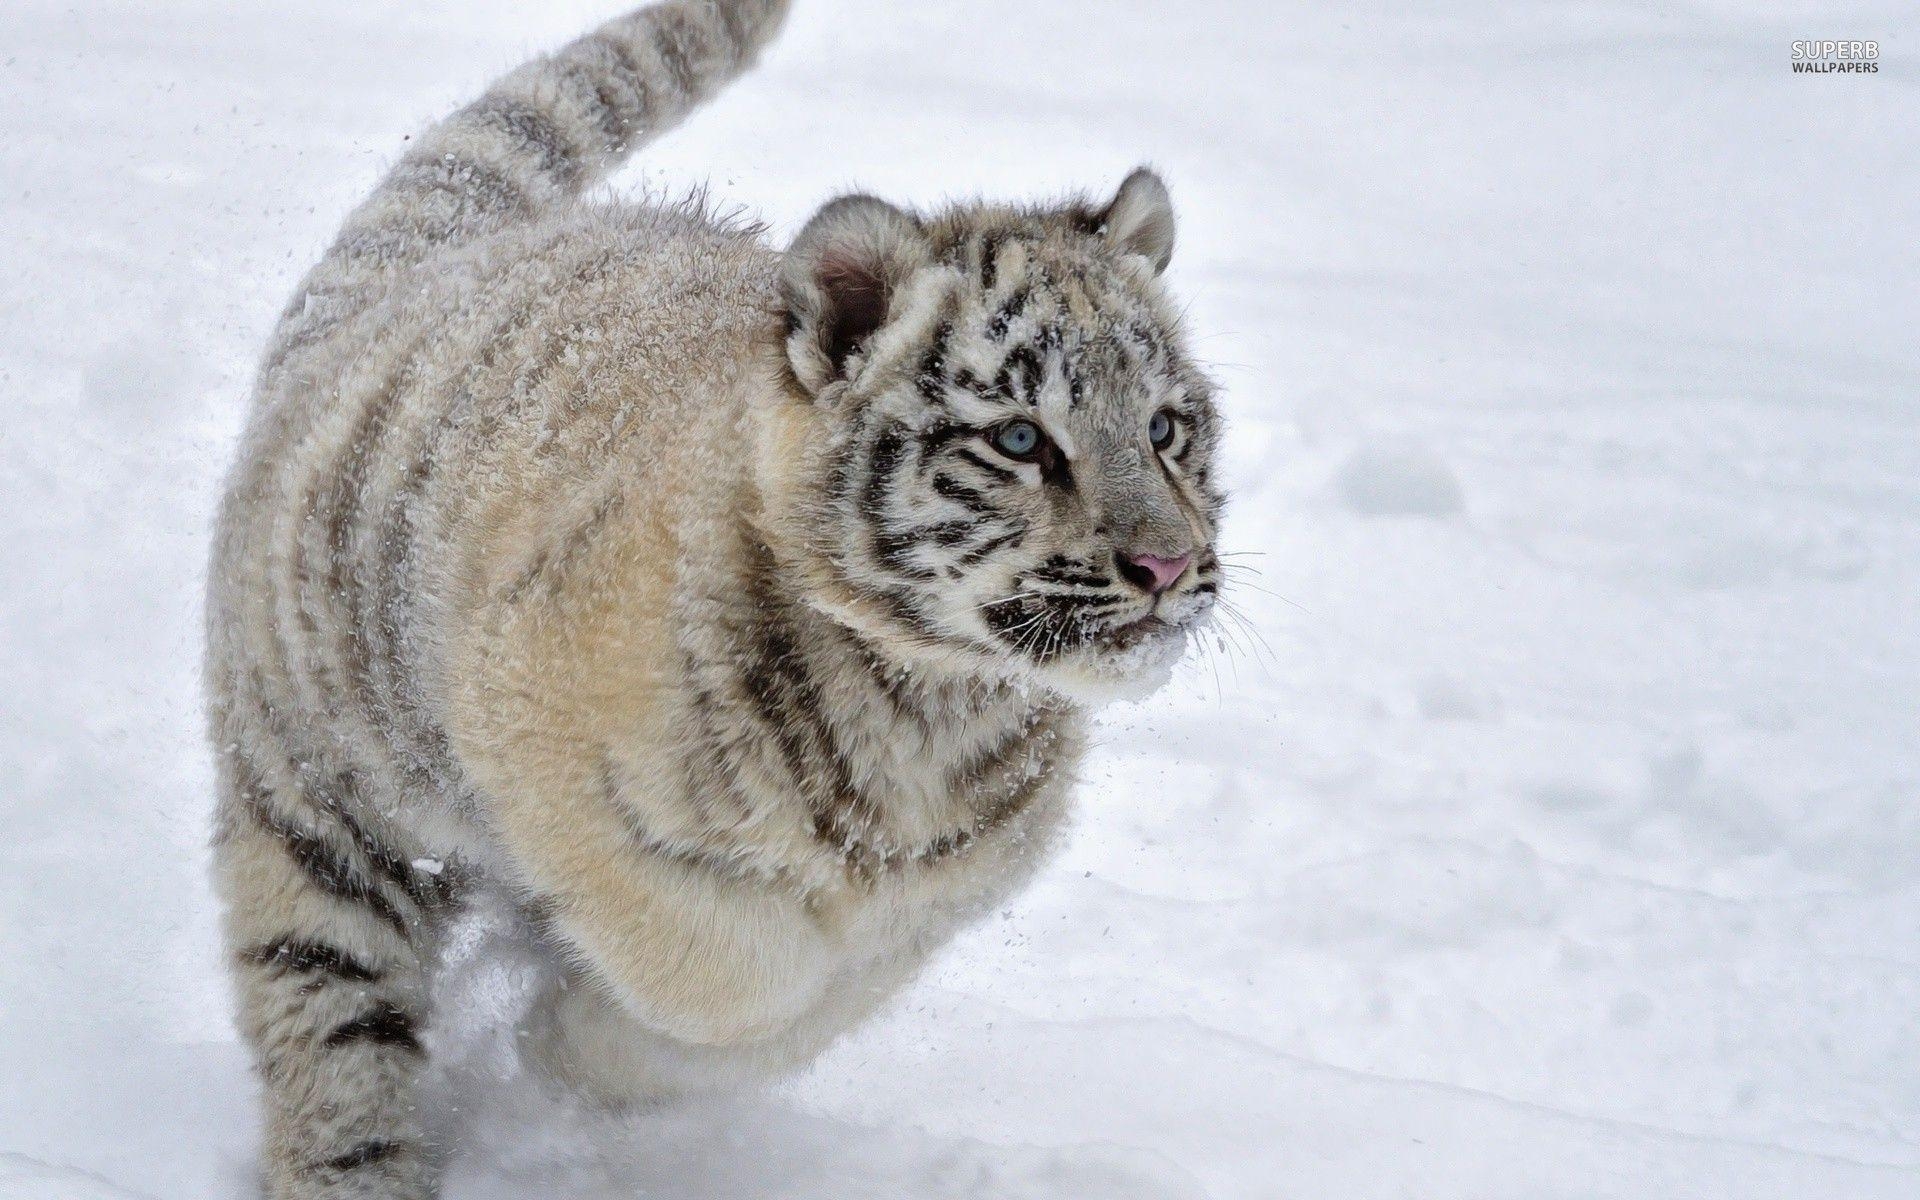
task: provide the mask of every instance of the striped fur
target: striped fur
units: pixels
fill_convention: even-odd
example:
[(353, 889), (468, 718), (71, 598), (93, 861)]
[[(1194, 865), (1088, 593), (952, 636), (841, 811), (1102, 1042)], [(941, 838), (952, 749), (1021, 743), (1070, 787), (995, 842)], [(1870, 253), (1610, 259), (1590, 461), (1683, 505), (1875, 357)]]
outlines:
[[(779, 2), (674, 0), (626, 17), (518, 71), (430, 132), (356, 212), (288, 309), (269, 348), (217, 531), (209, 581), (208, 691), (221, 785), (215, 854), (244, 1026), (267, 1091), (267, 1190), (281, 1200), (434, 1195), (439, 1160), (413, 1094), (431, 1045), (434, 960), (449, 916), (476, 890), (511, 899), (555, 965), (556, 985), (523, 1040), (536, 1066), (599, 1101), (623, 1103), (800, 1065), (911, 975), (928, 951), (1028, 877), (1061, 826), (1085, 699), (1137, 688), (1163, 671), (1216, 592), (1213, 401), (1160, 286), (1173, 229), (1159, 181), (1137, 173), (1107, 206), (967, 207), (922, 217), (862, 196), (829, 204), (785, 253), (697, 204), (587, 204), (584, 189), (748, 65), (782, 17)], [(1157, 597), (1128, 582), (1118, 551), (1194, 556), (1177, 584)], [(1016, 418), (1045, 430), (1045, 462), (1014, 462), (994, 440)], [(1144, 432), (1161, 411), (1176, 435), (1156, 448)]]

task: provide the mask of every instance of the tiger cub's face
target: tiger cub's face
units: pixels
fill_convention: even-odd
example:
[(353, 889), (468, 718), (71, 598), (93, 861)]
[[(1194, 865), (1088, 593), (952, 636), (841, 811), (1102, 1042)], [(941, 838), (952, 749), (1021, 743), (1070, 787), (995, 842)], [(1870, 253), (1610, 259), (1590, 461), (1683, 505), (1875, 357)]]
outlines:
[(1158, 178), (1138, 171), (1104, 210), (1075, 205), (1056, 210), (963, 209), (923, 221), (865, 196), (836, 201), (815, 217), (790, 250), (784, 282), (791, 311), (788, 357), (817, 414), (805, 484), (804, 523), (833, 607), (868, 634), (928, 660), (943, 660), (1088, 698), (1141, 693), (1163, 680), (1221, 586), (1213, 540), (1222, 498), (1211, 477), (1219, 426), (1209, 383), (1188, 357), (1157, 276), (1171, 251), (1172, 219)]

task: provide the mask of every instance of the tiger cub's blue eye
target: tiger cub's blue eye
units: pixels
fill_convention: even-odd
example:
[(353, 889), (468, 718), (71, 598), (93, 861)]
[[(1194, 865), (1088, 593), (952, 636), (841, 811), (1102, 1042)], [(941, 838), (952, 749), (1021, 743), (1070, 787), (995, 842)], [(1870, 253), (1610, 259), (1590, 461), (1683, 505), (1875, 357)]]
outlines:
[(997, 428), (992, 435), (992, 442), (996, 449), (1009, 457), (1020, 460), (1028, 460), (1036, 455), (1044, 443), (1044, 435), (1035, 423), (1025, 420), (1013, 420)]
[(1162, 409), (1154, 414), (1150, 420), (1148, 428), (1149, 439), (1155, 450), (1163, 450), (1172, 442), (1174, 431), (1173, 419), (1168, 410)]

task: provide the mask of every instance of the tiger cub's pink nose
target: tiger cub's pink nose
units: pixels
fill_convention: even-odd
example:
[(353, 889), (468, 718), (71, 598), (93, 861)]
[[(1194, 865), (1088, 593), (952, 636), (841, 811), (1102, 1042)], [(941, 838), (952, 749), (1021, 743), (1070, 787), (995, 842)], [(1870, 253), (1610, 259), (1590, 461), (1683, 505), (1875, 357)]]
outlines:
[(1190, 563), (1192, 556), (1190, 552), (1171, 558), (1147, 554), (1118, 554), (1120, 573), (1136, 585), (1156, 595), (1164, 591), (1174, 583)]

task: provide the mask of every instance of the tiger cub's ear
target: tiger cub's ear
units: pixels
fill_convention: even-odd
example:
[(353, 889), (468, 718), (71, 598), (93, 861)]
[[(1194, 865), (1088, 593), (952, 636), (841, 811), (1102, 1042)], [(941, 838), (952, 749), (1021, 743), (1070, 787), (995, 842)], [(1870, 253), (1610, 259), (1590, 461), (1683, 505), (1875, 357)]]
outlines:
[(1175, 240), (1175, 220), (1167, 188), (1158, 175), (1148, 168), (1136, 168), (1123, 182), (1114, 198), (1098, 218), (1101, 235), (1118, 251), (1145, 257), (1157, 273), (1163, 272), (1170, 262)]
[(815, 394), (843, 374), (848, 358), (893, 316), (892, 308), (906, 279), (933, 260), (930, 244), (917, 218), (871, 195), (849, 195), (827, 203), (809, 220), (787, 251), (781, 274), (782, 293), (788, 308), (787, 351), (797, 378)]

